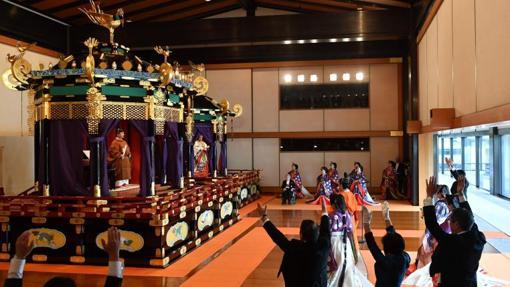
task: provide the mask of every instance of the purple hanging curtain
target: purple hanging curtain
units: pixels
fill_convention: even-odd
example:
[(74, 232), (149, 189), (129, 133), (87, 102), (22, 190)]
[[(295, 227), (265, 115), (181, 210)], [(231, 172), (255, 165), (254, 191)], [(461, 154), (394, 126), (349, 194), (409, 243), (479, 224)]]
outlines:
[[(99, 124), (99, 133), (97, 137), (90, 137), (91, 146), (98, 141), (100, 144), (100, 161), (102, 162), (101, 167), (101, 171), (99, 171), (101, 175), (101, 196), (110, 196), (110, 191), (108, 173), (108, 155), (107, 136), (110, 131), (114, 128), (118, 126), (120, 120), (114, 119), (102, 119)], [(91, 182), (93, 182), (92, 174), (91, 176)]]
[(221, 146), (219, 164), (221, 168), (220, 173), (221, 174), (225, 176), (225, 171), (227, 168), (227, 136), (226, 133), (223, 137), (223, 141), (221, 142)]
[[(192, 144), (193, 145), (198, 138), (199, 135), (202, 135), (204, 140), (210, 147), (208, 151), (209, 171), (211, 174), (214, 169), (214, 165), (213, 161), (215, 150), (214, 146), (215, 138), (212, 125), (211, 123), (195, 123)], [(193, 159), (191, 162), (191, 170), (193, 176), (194, 167), (194, 157), (189, 157)]]
[(150, 135), (151, 129), (150, 125), (154, 125), (153, 121), (141, 120), (129, 120), (130, 124), (136, 128), (143, 138), (141, 146), (141, 164), (140, 187), (140, 195), (144, 197), (148, 195), (150, 190), (150, 186), (155, 174), (154, 160), (152, 159), (151, 150), (151, 145), (154, 145), (155, 137)]
[(167, 153), (167, 157), (164, 160), (164, 164), (166, 168), (167, 179), (172, 187), (178, 187), (180, 179), (182, 177), (183, 169), (183, 152), (182, 150), (183, 140), (179, 138), (178, 125), (176, 122), (168, 122), (167, 120), (165, 127), (165, 131), (166, 147), (165, 152)]
[(168, 146), (166, 134), (166, 129), (164, 136), (159, 136), (159, 135), (155, 137), (155, 149), (154, 154), (155, 162), (154, 164), (155, 166), (156, 182), (163, 185), (167, 183), (166, 170), (166, 164), (168, 156), (167, 146)]
[(82, 162), (83, 156), (83, 140), (87, 133), (85, 121), (79, 120), (53, 120), (50, 122), (49, 153), (49, 158), (50, 166), (49, 170), (50, 180), (50, 191), (51, 195), (59, 196), (66, 195), (85, 195), (89, 194), (84, 182), (83, 171), (84, 167)]

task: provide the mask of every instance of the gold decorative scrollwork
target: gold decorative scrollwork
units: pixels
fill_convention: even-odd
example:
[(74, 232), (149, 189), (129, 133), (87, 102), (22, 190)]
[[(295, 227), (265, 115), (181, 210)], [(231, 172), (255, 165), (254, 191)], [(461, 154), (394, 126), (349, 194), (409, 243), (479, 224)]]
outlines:
[(26, 60), (23, 57), (26, 51), (37, 43), (33, 43), (28, 45), (22, 45), (19, 41), (16, 46), (17, 50), (20, 51), (18, 55), (7, 54), (7, 59), (11, 65), (11, 69), (12, 75), (16, 80), (22, 84), (28, 84), (28, 79), (30, 78), (30, 74), (32, 70), (31, 64)]
[(96, 87), (91, 87), (87, 92), (87, 106), (88, 110), (87, 121), (89, 134), (98, 134), (99, 125), (99, 121), (103, 118), (103, 112), (102, 101), (106, 100), (106, 97), (100, 93)]
[(27, 116), (28, 135), (32, 136), (33, 134), (34, 136), (34, 125), (36, 118), (35, 97), (35, 90), (31, 89), (28, 92), (27, 96), (28, 100), (27, 111), (28, 118)]
[(193, 87), (194, 89), (197, 93), (197, 95), (204, 95), (207, 93), (209, 86), (208, 80), (204, 77), (202, 76), (198, 76), (194, 79), (193, 83)]

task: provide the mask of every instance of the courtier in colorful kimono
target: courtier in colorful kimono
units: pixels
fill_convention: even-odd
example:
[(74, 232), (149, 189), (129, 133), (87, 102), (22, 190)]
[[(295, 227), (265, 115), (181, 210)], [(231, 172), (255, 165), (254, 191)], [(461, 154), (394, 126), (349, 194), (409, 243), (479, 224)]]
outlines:
[(347, 208), (343, 196), (338, 194), (333, 194), (331, 197), (331, 204), (334, 210), (330, 215), (331, 246), (331, 250), (328, 267), (328, 287), (347, 286), (355, 286), (364, 287), (373, 286), (357, 267), (357, 251), (354, 244), (354, 240), (353, 231), (355, 228), (353, 224), (353, 219)]
[(384, 199), (400, 199), (405, 198), (398, 193), (397, 184), (397, 177), (395, 169), (396, 163), (393, 161), (388, 161), (387, 167), (383, 170), (381, 184), (380, 188)]
[(292, 163), (291, 170), (288, 174), (291, 176), (291, 179), (294, 183), (296, 187), (296, 196), (299, 198), (312, 197), (312, 196), (304, 186), (302, 182), (302, 180), (301, 176), (299, 172), (299, 167), (296, 163)]
[(124, 139), (126, 133), (119, 127), (116, 131), (116, 136), (110, 145), (108, 152), (108, 161), (111, 166), (115, 171), (115, 187), (117, 188), (129, 184), (129, 180), (131, 179), (131, 155), (130, 150), (128, 144)]
[(326, 201), (327, 204), (329, 204), (329, 198), (330, 196), (333, 192), (332, 184), (330, 179), (328, 175), (328, 168), (327, 168), (323, 166), (321, 169), (321, 173), (317, 178), (317, 187), (316, 196), (313, 200), (309, 201), (313, 204), (321, 204), (322, 201)]
[(379, 205), (379, 203), (375, 202), (370, 195), (368, 191), (367, 184), (367, 180), (363, 170), (363, 166), (358, 162), (354, 162), (354, 168), (351, 172), (349, 176), (351, 180), (351, 187), (350, 189), (356, 196), (360, 205)]
[(209, 174), (209, 170), (208, 153), (209, 147), (203, 139), (203, 135), (199, 135), (193, 146), (194, 158), (194, 177), (207, 177)]
[(330, 162), (329, 170), (328, 171), (328, 175), (332, 183), (333, 190), (337, 190), (340, 187), (341, 183), (341, 178), (338, 172), (337, 167), (337, 163), (333, 162)]

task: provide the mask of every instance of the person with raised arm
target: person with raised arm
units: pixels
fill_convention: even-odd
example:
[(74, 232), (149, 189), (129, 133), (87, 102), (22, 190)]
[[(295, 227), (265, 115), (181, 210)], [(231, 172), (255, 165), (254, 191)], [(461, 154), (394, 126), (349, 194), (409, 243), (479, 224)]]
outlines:
[(395, 229), (390, 218), (389, 203), (385, 201), (382, 208), (382, 212), (386, 225), (386, 233), (382, 239), (384, 254), (379, 248), (376, 242), (373, 234), (371, 230), (371, 225), (372, 215), (365, 205), (363, 207), (364, 225), (366, 242), (371, 254), (375, 260), (374, 268), (376, 275), (376, 282), (375, 287), (400, 287), (410, 262), (410, 256), (405, 250), (405, 240)]
[(322, 200), (322, 214), (319, 227), (313, 220), (302, 220), (300, 228), (300, 239), (287, 239), (270, 220), (267, 214), (267, 206), (262, 206), (258, 203), (258, 212), (263, 223), (263, 227), (276, 245), (284, 252), (278, 275), (283, 274), (285, 286), (290, 287), (299, 287), (304, 286), (323, 287), (327, 286), (327, 282), (328, 256), (330, 252), (331, 245), (330, 240), (331, 234), (329, 220), (326, 203)]

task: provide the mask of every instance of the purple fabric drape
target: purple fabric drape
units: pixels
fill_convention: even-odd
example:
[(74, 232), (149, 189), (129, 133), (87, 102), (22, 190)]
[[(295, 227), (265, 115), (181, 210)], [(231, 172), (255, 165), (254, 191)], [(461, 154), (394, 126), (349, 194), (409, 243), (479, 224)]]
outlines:
[(219, 164), (221, 167), (220, 174), (225, 175), (225, 171), (227, 168), (227, 135), (225, 134), (221, 143), (220, 160), (219, 158), (220, 163)]
[[(99, 133), (97, 137), (90, 137), (91, 146), (91, 150), (93, 150), (92, 145), (99, 141), (100, 152), (99, 150), (101, 166), (101, 170), (99, 171), (101, 175), (101, 180), (100, 184), (101, 188), (101, 196), (109, 196), (110, 194), (109, 182), (108, 173), (108, 155), (107, 136), (109, 132), (119, 124), (120, 120), (112, 119), (107, 119), (105, 120), (101, 120), (99, 124)], [(93, 184), (93, 179), (91, 173), (91, 181)], [(91, 160), (94, 156), (91, 153)], [(92, 159), (90, 164), (93, 164)]]
[(139, 120), (130, 120), (130, 124), (132, 124), (139, 132), (143, 139), (141, 145), (141, 164), (140, 187), (140, 195), (144, 197), (149, 195), (151, 183), (154, 178), (155, 173), (155, 169), (153, 156), (151, 153), (151, 146), (154, 147), (154, 143), (155, 139), (151, 132), (152, 130), (150, 125), (154, 125), (153, 121)]
[[(210, 147), (208, 151), (209, 171), (211, 174), (215, 168), (213, 160), (215, 151), (215, 136), (213, 130), (212, 123), (196, 123), (194, 127), (194, 134), (193, 139), (191, 144), (193, 145), (198, 138), (199, 135), (202, 135), (204, 140)], [(193, 175), (194, 167), (194, 156), (191, 162), (191, 170)]]
[(38, 182), (38, 189), (41, 193), (42, 189), (44, 180), (44, 152), (43, 147), (44, 137), (44, 133), (42, 130), (42, 126), (41, 121), (36, 121), (38, 122), (35, 122), (34, 130), (36, 131), (36, 134), (34, 138), (34, 146), (35, 144), (38, 151), (36, 155), (34, 156), (37, 156), (37, 160), (38, 166), (36, 167), (38, 170), (37, 176), (34, 180)]
[(50, 124), (49, 151), (49, 158), (50, 166), (49, 170), (51, 182), (50, 183), (50, 194), (55, 196), (70, 195), (86, 195), (89, 193), (85, 185), (83, 175), (83, 166), (82, 162), (83, 156), (83, 140), (87, 133), (86, 125), (85, 121), (79, 120), (52, 120)]
[(166, 159), (164, 153), (164, 162), (166, 169), (167, 180), (168, 180), (171, 186), (176, 187), (178, 186), (183, 173), (183, 149), (182, 151), (183, 140), (179, 138), (178, 125), (176, 122), (166, 122), (165, 134), (166, 142), (166, 146), (165, 150), (166, 154)]

